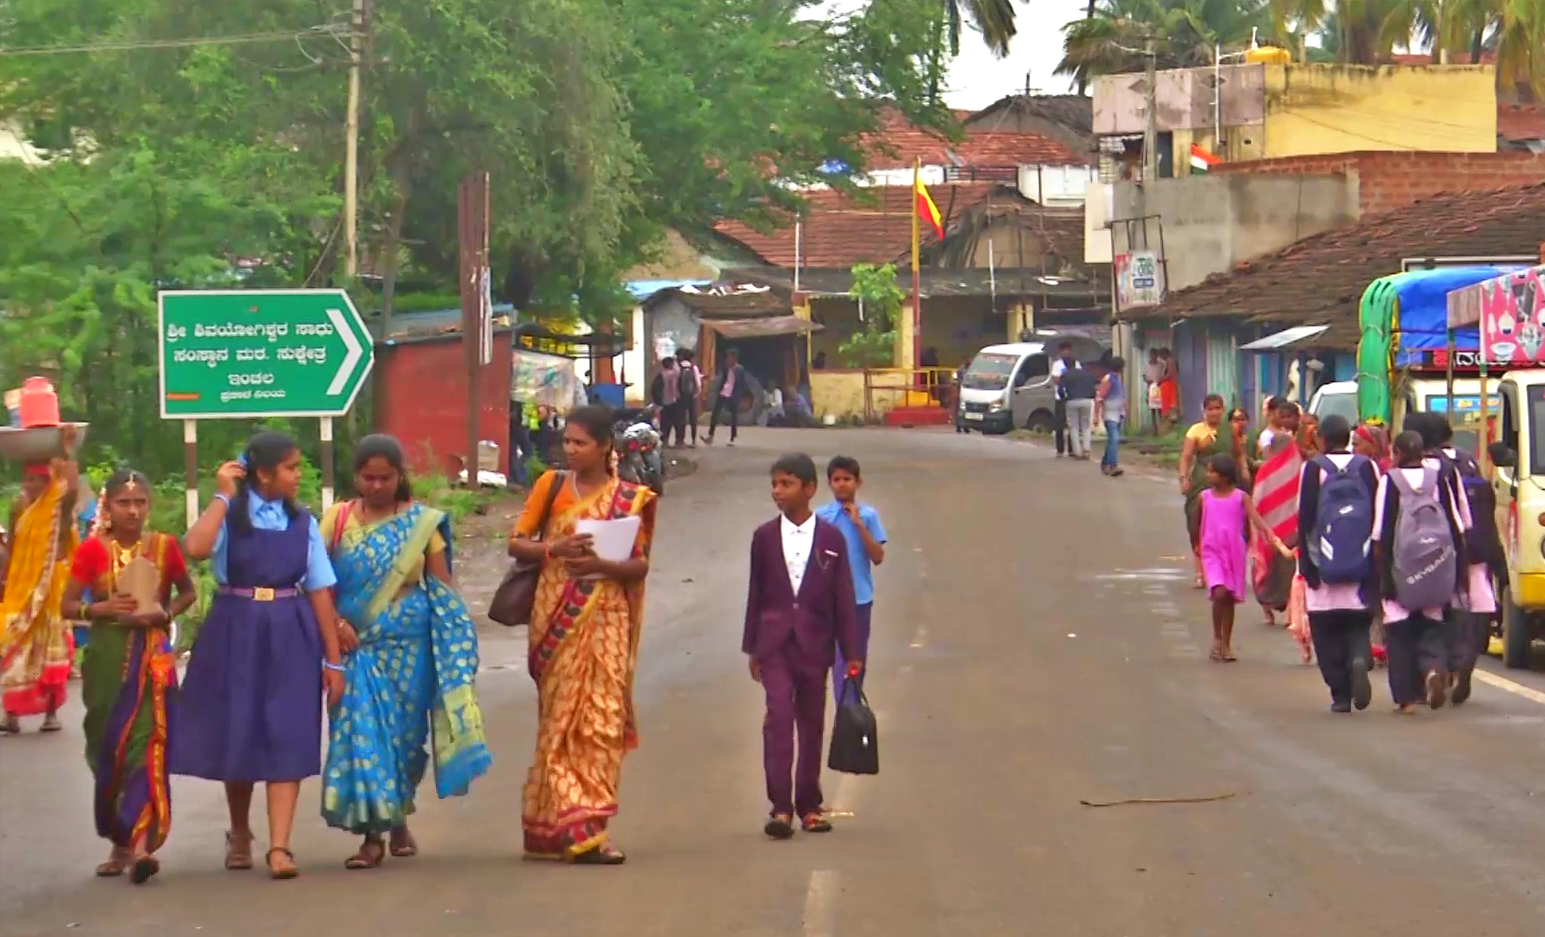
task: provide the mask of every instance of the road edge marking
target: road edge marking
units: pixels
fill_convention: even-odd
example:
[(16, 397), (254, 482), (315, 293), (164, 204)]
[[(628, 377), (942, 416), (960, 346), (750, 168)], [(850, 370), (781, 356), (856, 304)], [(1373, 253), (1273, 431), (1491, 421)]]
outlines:
[(836, 926), (836, 899), (838, 891), (838, 872), (822, 869), (811, 871), (801, 923), (801, 933), (807, 937), (834, 937)]
[(1476, 669), (1473, 673), (1473, 679), (1495, 688), (1502, 690), (1541, 705), (1545, 705), (1545, 693), (1484, 670)]

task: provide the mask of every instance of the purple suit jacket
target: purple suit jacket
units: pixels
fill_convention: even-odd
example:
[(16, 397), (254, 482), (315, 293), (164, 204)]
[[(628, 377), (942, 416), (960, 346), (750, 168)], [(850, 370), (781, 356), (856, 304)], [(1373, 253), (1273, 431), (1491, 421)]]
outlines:
[(845, 539), (836, 527), (817, 518), (813, 534), (811, 556), (797, 596), (793, 593), (782, 548), (781, 516), (761, 525), (753, 535), (750, 554), (750, 570), (742, 650), (755, 658), (780, 653), (791, 639), (798, 655), (812, 667), (830, 667), (839, 647), (844, 660), (853, 660), (857, 647), (856, 607)]

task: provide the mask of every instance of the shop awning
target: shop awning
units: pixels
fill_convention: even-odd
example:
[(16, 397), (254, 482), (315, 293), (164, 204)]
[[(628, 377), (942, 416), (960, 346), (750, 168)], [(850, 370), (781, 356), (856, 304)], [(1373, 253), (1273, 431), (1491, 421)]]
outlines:
[(1319, 336), (1330, 328), (1326, 325), (1317, 325), (1313, 326), (1296, 326), (1274, 333), (1240, 346), (1240, 351), (1274, 351), (1283, 349)]
[(801, 335), (824, 329), (822, 325), (797, 316), (777, 316), (773, 317), (746, 319), (703, 319), (701, 325), (722, 336), (731, 340), (783, 336)]

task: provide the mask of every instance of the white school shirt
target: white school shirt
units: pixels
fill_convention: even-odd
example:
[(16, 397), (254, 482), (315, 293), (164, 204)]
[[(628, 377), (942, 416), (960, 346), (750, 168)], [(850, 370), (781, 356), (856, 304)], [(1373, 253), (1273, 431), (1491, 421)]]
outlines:
[[(1383, 529), (1388, 503), (1391, 499), (1392, 484), (1387, 474), (1381, 478), (1375, 500), (1374, 528), (1376, 537), (1380, 536)], [(1462, 486), (1456, 485), (1457, 493), (1451, 487), (1453, 509), (1451, 515), (1460, 530), (1467, 530), (1468, 502), (1464, 498)], [(1393, 599), (1385, 598), (1382, 603), (1383, 620), (1386, 625), (1406, 620), (1412, 615), (1412, 610), (1406, 608)], [(1390, 472), (1402, 472), (1413, 489), (1420, 490), (1424, 477), (1423, 469), (1391, 467)], [(1443, 616), (1443, 606), (1419, 609), (1420, 614), (1432, 621), (1441, 621)], [(1423, 460), (1423, 467), (1441, 471), (1441, 463), (1435, 458), (1429, 457)], [(1393, 557), (1385, 556), (1384, 561), (1393, 563)]]
[(817, 519), (813, 513), (803, 524), (795, 524), (785, 516), (781, 520), (781, 545), (792, 591), (797, 597), (805, 574), (813, 547), (813, 535)]
[[(1305, 592), (1306, 608), (1309, 613), (1337, 611), (1365, 611), (1368, 607), (1360, 597), (1360, 583), (1325, 583), (1318, 588), (1306, 586)], [(1323, 493), (1325, 483), (1330, 479), (1330, 473), (1314, 460), (1305, 465), (1302, 478), (1307, 479), (1310, 472), (1320, 472), (1319, 492)], [(1344, 470), (1354, 457), (1352, 453), (1327, 453), (1326, 458), (1340, 470)], [(1377, 513), (1379, 500), (1375, 497), (1375, 514), (1374, 537), (1377, 538), (1379, 530)], [(1299, 549), (1307, 549), (1307, 544), (1300, 538)], [(1301, 479), (1300, 491), (1306, 483)]]

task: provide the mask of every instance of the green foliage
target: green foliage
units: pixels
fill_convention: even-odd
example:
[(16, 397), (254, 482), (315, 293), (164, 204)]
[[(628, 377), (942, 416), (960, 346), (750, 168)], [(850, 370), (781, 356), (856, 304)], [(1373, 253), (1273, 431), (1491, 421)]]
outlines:
[(859, 304), (863, 320), (860, 328), (839, 346), (839, 353), (848, 366), (860, 368), (885, 367), (894, 362), (896, 335), (895, 327), (905, 296), (896, 280), (896, 269), (892, 263), (879, 266), (860, 264), (851, 268), (852, 282), (850, 293)]

